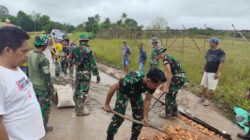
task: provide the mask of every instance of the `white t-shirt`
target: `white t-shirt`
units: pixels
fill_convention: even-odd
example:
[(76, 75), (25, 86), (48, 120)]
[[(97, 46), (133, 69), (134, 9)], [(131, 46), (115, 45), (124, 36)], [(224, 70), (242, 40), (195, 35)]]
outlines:
[(3, 122), (8, 134), (10, 140), (38, 140), (43, 137), (45, 133), (42, 116), (40, 106), (34, 92), (32, 84), (25, 74), (19, 69), (15, 71), (0, 66), (0, 113), (3, 117)]

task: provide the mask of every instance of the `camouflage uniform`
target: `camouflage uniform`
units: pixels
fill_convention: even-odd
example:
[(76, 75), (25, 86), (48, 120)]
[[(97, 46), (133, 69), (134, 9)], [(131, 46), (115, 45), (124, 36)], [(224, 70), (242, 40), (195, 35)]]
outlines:
[(80, 115), (80, 114), (84, 114), (84, 103), (87, 97), (87, 96), (89, 89), (91, 78), (91, 71), (94, 76), (98, 76), (99, 78), (99, 74), (95, 60), (94, 55), (92, 51), (87, 44), (80, 44), (80, 46), (73, 49), (70, 56), (71, 58), (71, 62), (75, 62), (74, 63), (76, 71), (75, 77), (76, 75), (75, 87), (74, 100), (76, 104), (76, 113)]
[[(142, 94), (148, 91), (150, 92), (148, 93), (153, 93), (155, 91), (150, 91), (147, 89), (146, 85), (143, 84), (144, 73), (139, 71), (137, 72), (131, 72), (126, 75), (124, 79), (120, 80), (119, 85), (120, 83), (120, 87), (117, 93), (117, 95), (114, 112), (115, 111), (124, 115), (128, 104), (129, 99), (131, 104), (132, 109), (133, 119), (141, 121), (143, 118), (143, 101)], [(121, 125), (124, 120), (124, 119), (116, 115), (114, 115), (110, 124), (107, 131), (108, 135), (114, 135), (117, 133), (118, 129)], [(140, 133), (143, 125), (139, 124), (133, 123), (132, 128), (132, 136), (138, 137)]]
[(171, 68), (171, 71), (173, 75), (170, 85), (169, 89), (169, 93), (170, 94), (166, 95), (165, 102), (165, 110), (166, 114), (172, 114), (172, 113), (177, 111), (176, 96), (178, 92), (187, 81), (187, 79), (185, 75), (185, 72), (180, 63), (176, 58), (170, 55), (166, 54), (163, 59), (163, 61), (164, 65), (165, 65), (169, 64)]
[[(152, 49), (150, 60), (150, 69), (155, 68), (155, 67), (158, 68), (159, 66), (159, 60), (155, 58), (157, 55), (157, 48), (158, 50), (159, 46), (154, 46)], [(158, 38), (156, 37), (152, 37), (151, 41), (152, 39), (152, 43), (158, 43)]]
[(150, 69), (157, 67), (155, 68), (159, 67), (159, 60), (155, 59), (156, 55), (157, 55), (156, 50), (158, 48), (153, 48), (151, 53), (150, 62)]
[(55, 91), (52, 83), (49, 66), (49, 61), (46, 57), (42, 52), (37, 52), (36, 50), (32, 50), (29, 54), (28, 58), (29, 70), (29, 74), (31, 81), (33, 84), (34, 90), (36, 94), (38, 100), (40, 104), (43, 118), (45, 127), (46, 128), (48, 123), (50, 111), (51, 103), (51, 98), (53, 94)]

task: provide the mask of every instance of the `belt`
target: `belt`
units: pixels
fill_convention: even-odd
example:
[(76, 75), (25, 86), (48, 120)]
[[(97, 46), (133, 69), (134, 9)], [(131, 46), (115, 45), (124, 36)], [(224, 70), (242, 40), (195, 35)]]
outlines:
[(178, 73), (180, 74), (176, 74), (173, 76), (178, 77), (186, 77), (186, 74), (184, 73)]

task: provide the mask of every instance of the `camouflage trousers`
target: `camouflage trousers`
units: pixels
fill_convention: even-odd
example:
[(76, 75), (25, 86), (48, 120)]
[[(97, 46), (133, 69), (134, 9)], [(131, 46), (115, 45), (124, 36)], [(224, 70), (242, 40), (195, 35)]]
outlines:
[(177, 107), (176, 98), (178, 91), (180, 90), (187, 80), (186, 77), (178, 77), (174, 76), (172, 79), (171, 83), (170, 84), (169, 93), (170, 94), (166, 95), (165, 102), (165, 110), (166, 114), (172, 114), (174, 112), (178, 111)]
[(75, 87), (74, 100), (76, 105), (75, 109), (77, 114), (78, 113), (83, 113), (84, 109), (84, 105), (85, 101), (87, 98), (87, 97), (89, 90), (90, 83), (91, 77), (91, 72), (87, 71), (76, 71), (76, 76)]
[[(114, 111), (115, 111), (124, 115), (125, 115), (127, 104), (128, 106), (128, 104), (129, 99), (131, 104), (133, 117), (136, 120), (141, 121), (143, 118), (143, 99), (141, 94), (136, 95), (132, 96), (131, 97), (125, 94), (118, 91), (116, 100), (115, 107)], [(108, 135), (115, 135), (117, 132), (122, 123), (123, 123), (124, 119), (116, 115), (114, 115), (110, 124), (109, 125), (107, 132)], [(135, 136), (139, 136), (140, 133), (143, 126), (141, 124), (133, 123), (132, 126), (132, 135)]]
[(55, 75), (58, 76), (60, 75), (61, 69), (60, 62), (56, 61), (58, 62), (55, 62)]
[(34, 87), (34, 90), (36, 94), (36, 96), (40, 105), (43, 118), (43, 120), (45, 128), (46, 128), (49, 120), (50, 109), (51, 105), (51, 96), (49, 92), (48, 91), (39, 89)]

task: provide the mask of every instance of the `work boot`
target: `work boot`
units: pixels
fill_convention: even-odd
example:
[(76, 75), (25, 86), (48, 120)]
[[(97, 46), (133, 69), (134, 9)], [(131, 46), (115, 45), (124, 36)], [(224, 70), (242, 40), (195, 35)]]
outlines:
[[(90, 115), (90, 112), (85, 110), (85, 109), (82, 110), (83, 111), (77, 112), (77, 114), (76, 114), (77, 116), (87, 116)], [(84, 107), (83, 107), (84, 108)]]
[(172, 113), (166, 114), (165, 112), (161, 112), (159, 115), (160, 118), (164, 119), (168, 119), (174, 116), (173, 115)]
[(108, 134), (107, 137), (107, 139), (105, 140), (113, 140), (114, 139), (114, 135), (112, 135)]
[(86, 109), (84, 107), (85, 97), (84, 99), (82, 98), (77, 98), (76, 101), (76, 115), (79, 116), (86, 116), (90, 114), (87, 110), (86, 112)]
[(134, 135), (132, 135), (130, 139), (131, 140), (138, 140), (138, 136)]
[(237, 136), (242, 139), (246, 140), (250, 140), (250, 132), (249, 130), (247, 134), (238, 134)]
[(45, 130), (47, 133), (53, 131), (53, 127), (51, 126), (47, 126), (45, 129)]

